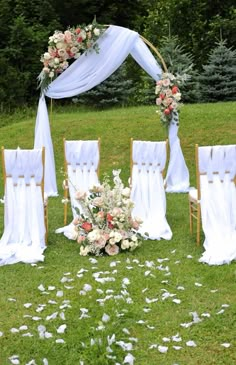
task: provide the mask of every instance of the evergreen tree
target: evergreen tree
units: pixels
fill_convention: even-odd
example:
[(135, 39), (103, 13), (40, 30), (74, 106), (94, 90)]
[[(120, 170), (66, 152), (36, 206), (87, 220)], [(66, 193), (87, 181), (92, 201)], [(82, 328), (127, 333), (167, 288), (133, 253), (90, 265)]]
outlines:
[(175, 75), (177, 74), (181, 75), (186, 74), (186, 81), (181, 87), (182, 100), (185, 102), (196, 102), (200, 99), (199, 87), (197, 79), (197, 73), (194, 68), (193, 57), (191, 53), (185, 52), (185, 48), (179, 44), (179, 40), (177, 36), (170, 36), (161, 38), (161, 43), (160, 52), (162, 56), (165, 61), (167, 68), (169, 72)]
[(223, 101), (236, 100), (236, 51), (231, 48), (227, 48), (225, 40), (222, 40), (215, 44), (216, 46), (209, 55), (209, 59), (207, 64), (203, 66), (203, 72), (199, 77), (202, 97), (202, 101)]
[(127, 79), (126, 66), (124, 62), (115, 73), (114, 73), (107, 79), (100, 84), (85, 93), (80, 94), (72, 100), (81, 104), (86, 105), (92, 106), (96, 108), (104, 108), (112, 106), (125, 106), (130, 104), (130, 100), (134, 91), (132, 86), (133, 82), (129, 79)]

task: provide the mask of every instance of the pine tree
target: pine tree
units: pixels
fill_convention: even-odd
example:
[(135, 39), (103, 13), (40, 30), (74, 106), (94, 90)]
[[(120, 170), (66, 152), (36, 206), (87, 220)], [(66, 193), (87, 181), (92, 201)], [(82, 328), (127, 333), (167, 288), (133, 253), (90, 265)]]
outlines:
[(72, 100), (81, 104), (86, 105), (92, 106), (98, 108), (105, 108), (113, 106), (122, 106), (129, 105), (131, 97), (133, 93), (133, 84), (132, 80), (127, 79), (126, 74), (126, 67), (124, 62), (115, 73), (114, 73), (107, 79), (100, 84), (85, 93), (80, 94)]
[(189, 52), (185, 52), (184, 47), (179, 45), (178, 37), (172, 36), (163, 37), (161, 41), (162, 45), (160, 48), (160, 52), (165, 61), (168, 71), (174, 75), (179, 74), (179, 75), (186, 74), (187, 76), (187, 80), (181, 87), (182, 100), (185, 102), (197, 102), (200, 96), (199, 92), (199, 88), (197, 80), (197, 73), (194, 68), (193, 57)]
[(203, 65), (203, 72), (199, 77), (201, 88), (202, 100), (210, 102), (219, 101), (223, 101), (236, 100), (236, 51), (231, 48), (227, 48), (225, 40), (221, 40), (216, 43), (216, 47), (212, 50), (209, 56), (208, 63), (205, 65)]

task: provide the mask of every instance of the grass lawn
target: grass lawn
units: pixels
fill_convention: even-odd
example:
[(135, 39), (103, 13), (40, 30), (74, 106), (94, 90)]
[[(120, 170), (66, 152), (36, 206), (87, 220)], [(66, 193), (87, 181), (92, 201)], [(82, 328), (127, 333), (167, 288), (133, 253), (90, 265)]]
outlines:
[[(62, 184), (63, 150), (62, 138), (73, 139), (95, 139), (101, 136), (101, 177), (114, 169), (122, 168), (121, 176), (125, 184), (129, 176), (130, 138), (146, 140), (164, 140), (167, 134), (159, 122), (155, 106), (117, 109), (97, 112), (72, 108), (58, 109), (55, 104), (51, 120), (51, 130), (54, 147), (59, 197), (49, 199), (49, 229), (48, 246), (45, 252), (45, 261), (36, 265), (18, 264), (0, 267), (0, 364), (101, 365), (123, 364), (152, 365), (207, 365), (236, 365), (236, 294), (236, 264), (211, 267), (197, 262), (204, 248), (196, 246), (195, 239), (189, 232), (188, 199), (186, 194), (167, 194), (167, 220), (173, 232), (173, 238), (169, 241), (145, 241), (136, 251), (112, 257), (80, 257), (78, 244), (54, 233), (55, 229), (63, 226)], [(236, 102), (225, 103), (186, 105), (181, 109), (179, 134), (183, 152), (190, 174), (191, 185), (195, 185), (195, 166), (194, 145), (236, 144)], [(0, 144), (7, 148), (33, 148), (35, 117), (17, 115), (13, 118), (0, 119)], [(3, 205), (0, 205), (0, 235), (3, 230)], [(3, 194), (3, 184), (0, 182), (0, 198)]]

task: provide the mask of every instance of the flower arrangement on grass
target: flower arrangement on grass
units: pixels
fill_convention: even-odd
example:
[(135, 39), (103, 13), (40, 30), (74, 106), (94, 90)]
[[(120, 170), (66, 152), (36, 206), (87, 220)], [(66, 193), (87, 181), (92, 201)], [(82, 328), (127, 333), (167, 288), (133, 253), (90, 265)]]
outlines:
[(178, 115), (177, 110), (178, 112), (180, 106), (181, 94), (179, 89), (179, 85), (183, 81), (183, 77), (178, 76), (174, 76), (173, 74), (167, 72), (162, 74), (162, 78), (156, 82), (156, 87), (155, 92), (157, 96), (156, 100), (156, 104), (160, 107), (160, 111), (158, 110), (160, 114), (161, 123), (168, 127), (172, 121), (178, 123)]
[(99, 52), (99, 48), (96, 42), (98, 38), (102, 35), (105, 30), (105, 28), (94, 21), (93, 23), (86, 26), (69, 27), (65, 32), (56, 30), (53, 35), (49, 37), (48, 46), (48, 50), (42, 55), (40, 60), (43, 64), (43, 68), (38, 77), (39, 82), (39, 86), (42, 89), (46, 88), (53, 80), (69, 66), (69, 60), (73, 59), (77, 59), (86, 51), (93, 49), (97, 52)]
[(82, 212), (78, 212), (78, 217), (73, 220), (74, 230), (74, 238), (80, 245), (80, 255), (84, 256), (91, 254), (98, 256), (105, 254), (112, 256), (117, 254), (122, 251), (132, 251), (138, 247), (141, 243), (141, 237), (137, 231), (142, 221), (138, 218), (133, 218), (131, 213), (134, 205), (130, 198), (130, 187), (124, 187), (120, 177), (120, 170), (113, 170), (113, 189), (110, 184), (109, 178), (105, 178), (103, 183), (90, 189), (89, 193), (77, 191), (76, 196), (82, 208)]

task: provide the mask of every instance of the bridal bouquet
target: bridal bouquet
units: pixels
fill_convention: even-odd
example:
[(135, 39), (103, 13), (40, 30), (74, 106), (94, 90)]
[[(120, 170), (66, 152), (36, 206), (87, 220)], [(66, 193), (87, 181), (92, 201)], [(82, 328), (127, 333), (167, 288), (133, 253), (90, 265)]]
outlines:
[(113, 170), (113, 186), (112, 188), (107, 177), (102, 184), (94, 187), (88, 193), (80, 191), (76, 191), (76, 198), (79, 202), (82, 210), (78, 212), (78, 217), (73, 220), (75, 236), (74, 237), (80, 245), (80, 255), (85, 256), (89, 254), (93, 254), (97, 256), (107, 254), (111, 256), (117, 254), (122, 251), (133, 250), (139, 246), (141, 242), (141, 237), (137, 232), (141, 223), (140, 219), (132, 217), (131, 213), (133, 208), (133, 203), (130, 198), (130, 187), (124, 187), (119, 175), (121, 170)]

